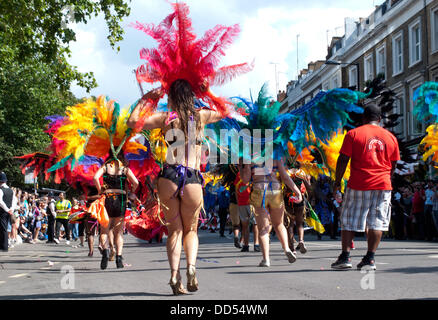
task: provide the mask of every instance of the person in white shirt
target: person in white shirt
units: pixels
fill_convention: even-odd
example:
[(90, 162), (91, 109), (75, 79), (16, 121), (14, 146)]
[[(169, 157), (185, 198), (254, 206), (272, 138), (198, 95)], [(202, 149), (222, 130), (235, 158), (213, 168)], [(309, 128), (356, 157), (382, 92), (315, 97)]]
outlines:
[(10, 216), (13, 215), (17, 205), (17, 199), (12, 189), (6, 185), (7, 177), (5, 173), (1, 171), (0, 176), (0, 251), (7, 252), (9, 247), (8, 238), (8, 224), (10, 220)]
[(47, 232), (48, 239), (46, 243), (56, 243), (55, 241), (57, 240), (54, 235), (55, 233), (56, 210), (55, 205), (55, 201), (53, 193), (49, 193), (48, 197), (49, 201), (48, 207), (47, 210), (47, 219), (48, 223)]

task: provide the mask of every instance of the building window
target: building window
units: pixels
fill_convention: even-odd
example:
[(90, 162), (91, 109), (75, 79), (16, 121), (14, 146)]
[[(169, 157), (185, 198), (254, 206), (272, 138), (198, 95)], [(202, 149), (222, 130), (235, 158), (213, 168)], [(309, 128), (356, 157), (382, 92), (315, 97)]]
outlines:
[(438, 51), (438, 7), (433, 9), (432, 8), (431, 17), (431, 28), (432, 50), (433, 52)]
[(364, 62), (364, 69), (365, 67), (364, 74), (364, 79), (365, 81), (372, 80), (374, 77), (374, 72), (373, 67), (374, 69), (373, 60), (373, 55), (371, 54), (367, 56), (366, 55)]
[(329, 89), (329, 83), (327, 82), (323, 84), (323, 89), (324, 91), (328, 91)]
[(396, 75), (403, 72), (403, 33), (401, 32), (393, 38), (393, 75)]
[(396, 98), (394, 110), (394, 114), (398, 114), (400, 115), (398, 119), (396, 120), (400, 123), (394, 128), (394, 132), (404, 138), (406, 138), (405, 135), (405, 128), (404, 130), (405, 122), (405, 111), (404, 113), (405, 108), (404, 95), (396, 97)]
[[(420, 121), (414, 116), (413, 112), (414, 106), (414, 102), (412, 98), (411, 97), (411, 105), (409, 117), (410, 127), (410, 135), (413, 136), (418, 136), (424, 133), (425, 129), (425, 127), (424, 123)], [(410, 96), (413, 97), (413, 96), (415, 92), (421, 85), (422, 84), (417, 84), (413, 86), (412, 85), (410, 92)]]
[(409, 28), (409, 48), (410, 62), (410, 66), (414, 65), (415, 64), (420, 61), (421, 61), (421, 25), (420, 20), (419, 20), (410, 25)]
[(376, 74), (382, 74), (384, 75), (384, 79), (386, 79), (386, 46), (383, 45), (376, 50)]
[(338, 76), (336, 76), (332, 78), (332, 89), (338, 88), (339, 87)]
[(357, 66), (351, 66), (348, 70), (349, 83), (349, 87), (351, 87), (355, 86), (357, 88), (358, 81), (357, 72)]

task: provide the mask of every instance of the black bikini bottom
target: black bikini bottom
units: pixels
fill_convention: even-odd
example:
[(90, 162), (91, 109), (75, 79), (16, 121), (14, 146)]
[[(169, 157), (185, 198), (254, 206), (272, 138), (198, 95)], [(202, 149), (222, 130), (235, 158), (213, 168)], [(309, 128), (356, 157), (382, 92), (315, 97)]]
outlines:
[(127, 199), (125, 194), (107, 194), (105, 197), (105, 207), (107, 211), (109, 217), (114, 218), (125, 216), (126, 206)]
[(186, 184), (198, 184), (203, 185), (204, 179), (200, 171), (192, 168), (181, 165), (170, 165), (166, 164), (163, 168), (158, 177), (164, 178), (170, 180), (175, 183), (178, 187), (176, 194), (183, 189)]

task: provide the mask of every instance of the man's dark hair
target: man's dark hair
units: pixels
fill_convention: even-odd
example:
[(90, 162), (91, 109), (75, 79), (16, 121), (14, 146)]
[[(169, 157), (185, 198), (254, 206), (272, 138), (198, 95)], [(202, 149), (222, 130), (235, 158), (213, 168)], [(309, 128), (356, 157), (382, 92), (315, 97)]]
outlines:
[(364, 110), (363, 118), (365, 121), (366, 122), (375, 121), (379, 121), (381, 118), (381, 109), (377, 105), (373, 103), (366, 106)]

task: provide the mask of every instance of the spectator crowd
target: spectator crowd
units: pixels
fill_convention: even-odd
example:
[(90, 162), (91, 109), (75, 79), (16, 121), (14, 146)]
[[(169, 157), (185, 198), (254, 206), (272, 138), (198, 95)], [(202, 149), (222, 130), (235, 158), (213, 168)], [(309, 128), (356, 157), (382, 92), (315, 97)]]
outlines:
[[(392, 193), (392, 215), (389, 231), (384, 234), (385, 238), (400, 240), (415, 240), (438, 241), (438, 181), (429, 180), (427, 181), (417, 181), (403, 187), (395, 187)], [(60, 239), (66, 239), (66, 244), (70, 244), (70, 239), (77, 241), (79, 237), (77, 224), (62, 223), (50, 207), (52, 201), (55, 207), (62, 201), (69, 201), (65, 199), (60, 199), (61, 194), (56, 197), (51, 194), (41, 196), (29, 193), (17, 188), (11, 187), (17, 200), (17, 204), (8, 224), (8, 247), (11, 248), (24, 242), (32, 244), (45, 242), (49, 243), (56, 242)], [(329, 178), (321, 175), (318, 179), (311, 179), (312, 190), (307, 190), (309, 204), (317, 214), (326, 231), (323, 235), (316, 233), (319, 239), (326, 235), (335, 240), (340, 234), (339, 218), (341, 202), (333, 196), (331, 183)], [(212, 232), (219, 231), (220, 235), (224, 236), (225, 225), (229, 225), (231, 221), (229, 206), (231, 207), (229, 191), (221, 186), (213, 186), (209, 184), (204, 190), (205, 209), (206, 217), (201, 222), (201, 229), (207, 229)], [(246, 231), (247, 225), (245, 224), (243, 230), (244, 237), (240, 237), (241, 244), (235, 238), (235, 245), (239, 248), (247, 248), (249, 239)], [(84, 200), (72, 198), (73, 205), (69, 204), (70, 208), (83, 204)], [(253, 217), (250, 221), (250, 231), (254, 230), (254, 220)], [(258, 252), (258, 242), (255, 238), (255, 248)], [(50, 223), (50, 219), (56, 219), (56, 223)], [(242, 225), (239, 219), (239, 229), (242, 230)], [(234, 224), (230, 232), (237, 229)], [(52, 224), (55, 229), (50, 230)], [(52, 231), (55, 237), (51, 237)]]

